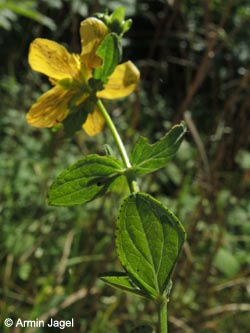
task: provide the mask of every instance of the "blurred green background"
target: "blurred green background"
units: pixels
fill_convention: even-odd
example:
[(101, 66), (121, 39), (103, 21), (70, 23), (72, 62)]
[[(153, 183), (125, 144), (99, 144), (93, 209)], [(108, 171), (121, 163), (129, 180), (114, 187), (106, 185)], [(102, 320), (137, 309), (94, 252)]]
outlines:
[[(80, 131), (72, 139), (64, 138), (48, 129), (34, 129), (25, 122), (25, 114), (38, 96), (50, 86), (47, 78), (32, 71), (27, 62), (29, 44), (36, 37), (52, 39), (63, 44), (72, 52), (80, 52), (79, 23), (91, 14), (107, 9), (111, 11), (121, 5), (125, 6), (127, 15), (133, 19), (133, 26), (124, 39), (124, 60), (131, 59), (141, 71), (141, 82), (136, 92), (127, 99), (106, 104), (129, 150), (139, 134), (146, 136), (153, 142), (161, 137), (174, 124), (185, 118), (188, 133), (176, 157), (162, 170), (141, 180), (141, 188), (162, 201), (179, 216), (187, 230), (188, 238), (174, 274), (174, 283), (169, 310), (169, 331), (181, 333), (249, 333), (250, 303), (250, 89), (250, 5), (249, 0), (164, 0), (152, 1), (54, 0), (28, 1), (0, 0), (0, 139), (0, 320), (7, 317), (27, 319), (75, 319), (75, 326), (63, 332), (114, 333), (128, 333), (136, 324), (156, 321), (155, 309), (152, 304), (110, 288), (98, 280), (98, 274), (112, 270), (121, 270), (114, 248), (114, 226), (117, 210), (122, 197), (122, 193), (112, 193), (83, 207), (61, 208), (49, 207), (46, 202), (46, 193), (55, 176), (83, 155), (90, 153), (104, 154), (106, 142), (112, 147), (113, 141), (107, 130), (92, 139)], [(0, 321), (1, 332), (45, 332), (47, 329), (7, 328)]]

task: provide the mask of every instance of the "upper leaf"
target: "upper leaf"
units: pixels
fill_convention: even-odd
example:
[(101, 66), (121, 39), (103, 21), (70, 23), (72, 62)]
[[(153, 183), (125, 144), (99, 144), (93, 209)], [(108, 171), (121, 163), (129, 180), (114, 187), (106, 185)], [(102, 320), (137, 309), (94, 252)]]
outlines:
[(137, 175), (143, 175), (152, 172), (161, 168), (165, 166), (168, 161), (172, 158), (177, 151), (181, 143), (186, 130), (184, 123), (175, 126), (160, 140), (153, 144), (149, 144), (147, 139), (143, 137), (139, 137), (133, 148), (131, 153), (130, 160), (132, 164)]
[(103, 21), (109, 29), (110, 32), (113, 32), (120, 36), (123, 36), (130, 28), (132, 24), (132, 20), (131, 19), (125, 20), (125, 8), (121, 6), (121, 7), (116, 8), (112, 14), (108, 15), (108, 13), (96, 13), (97, 17)]
[(119, 37), (115, 34), (113, 33), (109, 33), (104, 39), (101, 43), (96, 52), (96, 56), (97, 54), (102, 60), (102, 65), (94, 70), (94, 76), (93, 74), (94, 79), (99, 80), (100, 80), (104, 83), (108, 82), (108, 78), (113, 72), (120, 61), (121, 57), (121, 50), (120, 41)]
[(178, 257), (185, 238), (185, 231), (181, 223), (171, 211), (154, 198), (144, 193), (135, 193), (126, 198), (122, 205), (118, 217), (116, 235), (116, 245), (119, 258), (128, 275), (135, 285), (150, 297), (155, 299), (165, 291), (169, 283), (172, 271)]
[(110, 156), (100, 156), (93, 154), (82, 158), (60, 174), (53, 183), (48, 192), (48, 201), (50, 205), (63, 206), (70, 206), (83, 204), (92, 200), (98, 196), (106, 192), (117, 177), (118, 178), (122, 173), (122, 163), (117, 159)]

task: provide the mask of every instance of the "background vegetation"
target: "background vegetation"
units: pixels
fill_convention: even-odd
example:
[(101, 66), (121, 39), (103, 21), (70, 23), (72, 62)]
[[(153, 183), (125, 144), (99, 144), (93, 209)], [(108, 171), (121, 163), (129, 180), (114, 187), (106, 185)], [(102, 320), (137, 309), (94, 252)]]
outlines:
[[(129, 149), (139, 133), (150, 138), (151, 142), (163, 135), (173, 124), (185, 118), (189, 131), (176, 157), (164, 170), (145, 178), (141, 186), (170, 207), (184, 223), (188, 236), (180, 261), (176, 267), (171, 302), (169, 306), (170, 332), (201, 333), (248, 333), (250, 306), (250, 199), (250, 129), (250, 43), (250, 5), (248, 0), (164, 0), (152, 1), (54, 0), (28, 1), (0, 0), (0, 54), (1, 58), (0, 77), (0, 122), (1, 140), (0, 163), (0, 317), (30, 319), (66, 319), (75, 318), (76, 327), (65, 332), (129, 332), (137, 322), (149, 322), (156, 317), (152, 305), (107, 287), (97, 279), (101, 272), (119, 269), (114, 249), (113, 234), (117, 203), (122, 199), (121, 193), (109, 195), (84, 207), (63, 208), (49, 207), (46, 203), (46, 192), (54, 177), (83, 154), (96, 152), (104, 153), (106, 143), (113, 144), (108, 130), (93, 139), (80, 132), (71, 139), (63, 138), (47, 129), (40, 130), (30, 127), (25, 121), (25, 114), (37, 97), (50, 86), (47, 79), (31, 71), (27, 63), (28, 48), (31, 41), (38, 36), (61, 42), (71, 51), (79, 52), (79, 22), (96, 11), (111, 10), (121, 5), (125, 6), (127, 15), (133, 18), (133, 27), (124, 40), (124, 60), (130, 59), (136, 63), (141, 72), (141, 82), (137, 92), (128, 99), (107, 104)], [(32, 329), (15, 328), (12, 332), (31, 332)], [(10, 332), (1, 324), (1, 332)], [(32, 330), (39, 333), (42, 329)]]

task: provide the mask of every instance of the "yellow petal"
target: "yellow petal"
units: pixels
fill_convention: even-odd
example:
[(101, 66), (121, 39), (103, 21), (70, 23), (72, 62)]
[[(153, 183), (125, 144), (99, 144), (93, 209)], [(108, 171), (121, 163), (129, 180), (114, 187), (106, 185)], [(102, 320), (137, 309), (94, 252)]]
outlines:
[(56, 86), (51, 89), (39, 97), (38, 99), (28, 112), (26, 116), (26, 119), (29, 124), (36, 127), (42, 128), (46, 127), (47, 128), (53, 127), (61, 122), (65, 119), (68, 113), (68, 109), (67, 105), (70, 99), (72, 98), (73, 92), (64, 89), (59, 86)]
[(109, 78), (109, 82), (105, 85), (105, 89), (97, 93), (97, 96), (101, 98), (111, 99), (122, 98), (132, 93), (135, 89), (140, 77), (140, 73), (136, 66), (131, 62), (129, 61), (117, 66), (115, 70)]
[(68, 53), (68, 52), (64, 47), (57, 43), (53, 41), (41, 38), (37, 38), (31, 43), (29, 53), (29, 63), (33, 70), (40, 72), (46, 75), (55, 80), (61, 80), (67, 78), (72, 78), (76, 79), (79, 75), (80, 69), (80, 64), (79, 57), (73, 54)]
[(101, 65), (101, 58), (95, 55), (97, 49), (101, 42), (108, 33), (109, 31), (107, 27), (103, 22), (98, 19), (91, 17), (81, 22), (80, 32), (81, 38), (82, 49), (81, 56), (81, 61), (86, 64), (87, 68), (93, 68), (97, 67)]
[(85, 131), (89, 136), (93, 136), (101, 132), (103, 128), (105, 121), (101, 114), (96, 110), (95, 109), (93, 113), (89, 113), (86, 121), (83, 125), (83, 128)]

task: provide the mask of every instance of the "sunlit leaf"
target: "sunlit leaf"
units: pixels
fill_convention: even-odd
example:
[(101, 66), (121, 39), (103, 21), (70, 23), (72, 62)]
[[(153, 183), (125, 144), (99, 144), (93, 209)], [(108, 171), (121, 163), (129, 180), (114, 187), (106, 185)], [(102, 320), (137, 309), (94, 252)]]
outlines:
[(166, 207), (152, 197), (144, 193), (134, 193), (124, 200), (120, 210), (117, 223), (116, 238), (116, 245), (119, 258), (128, 275), (135, 285), (150, 297), (155, 299), (165, 291), (168, 286), (172, 272), (185, 238), (185, 231), (181, 223), (175, 215)]
[(109, 156), (100, 156), (92, 154), (84, 157), (64, 171), (58, 176), (48, 191), (48, 201), (50, 205), (63, 206), (72, 206), (86, 203), (105, 193), (110, 187), (113, 182), (121, 175), (122, 167), (121, 162), (116, 158)]
[(182, 141), (184, 135), (186, 131), (186, 126), (182, 123), (173, 127), (162, 139), (158, 141), (153, 144), (149, 144), (147, 139), (143, 137), (139, 137), (132, 150), (130, 158), (131, 162), (133, 165), (137, 175), (141, 175), (149, 173), (159, 169), (165, 166), (168, 161), (174, 156), (178, 149)]
[(117, 35), (112, 33), (109, 33), (104, 39), (101, 43), (97, 50), (96, 54), (102, 59), (102, 65), (95, 69), (94, 72), (94, 78), (98, 80), (100, 80), (105, 83), (108, 81), (108, 77), (112, 74), (114, 70), (120, 61), (121, 57), (121, 50), (120, 41)]

